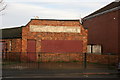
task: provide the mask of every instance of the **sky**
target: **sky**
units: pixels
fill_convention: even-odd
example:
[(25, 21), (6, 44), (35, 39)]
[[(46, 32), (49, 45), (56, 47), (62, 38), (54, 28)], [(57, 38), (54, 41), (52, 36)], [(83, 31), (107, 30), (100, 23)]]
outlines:
[(30, 20), (30, 19), (34, 19), (36, 15), (37, 17), (38, 15), (39, 19), (79, 19), (84, 17), (88, 15), (112, 2), (116, 0), (4, 0), (5, 4), (7, 4), (7, 8), (3, 11), (0, 14), (0, 28), (1, 28), (18, 27), (26, 25)]

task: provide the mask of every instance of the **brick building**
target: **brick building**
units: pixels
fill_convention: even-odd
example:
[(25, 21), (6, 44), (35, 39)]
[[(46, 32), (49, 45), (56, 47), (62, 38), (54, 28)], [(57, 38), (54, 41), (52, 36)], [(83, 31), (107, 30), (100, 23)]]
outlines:
[[(2, 51), (4, 55), (3, 57), (8, 57), (5, 55), (13, 54), (19, 54), (21, 60), (25, 60), (28, 59), (34, 61), (40, 61), (42, 58), (42, 61), (54, 61), (59, 59), (55, 59), (58, 55), (62, 57), (61, 59), (65, 59), (66, 53), (73, 53), (73, 55), (77, 53), (81, 54), (86, 52), (87, 40), (87, 30), (83, 28), (84, 27), (80, 24), (79, 20), (61, 20), (43, 19), (31, 19), (31, 20), (27, 25), (20, 27), (4, 29), (1, 29), (2, 33), (2, 36), (0, 40), (0, 45), (2, 45)], [(77, 56), (79, 54), (75, 55)], [(7, 54), (6, 53), (7, 51)]]
[[(107, 54), (107, 53), (116, 54), (120, 53), (120, 47), (119, 40), (120, 42), (119, 37), (120, 39), (119, 35), (120, 19), (120, 2), (113, 2), (100, 9), (87, 16), (83, 18), (83, 26), (88, 29), (88, 41), (89, 47), (91, 50), (92, 51), (88, 50), (92, 53), (94, 53), (94, 49), (91, 49), (91, 47), (94, 48), (91, 46), (99, 45), (100, 47), (99, 46), (100, 51), (98, 52), (102, 53)], [(100, 48), (101, 46), (101, 50)]]

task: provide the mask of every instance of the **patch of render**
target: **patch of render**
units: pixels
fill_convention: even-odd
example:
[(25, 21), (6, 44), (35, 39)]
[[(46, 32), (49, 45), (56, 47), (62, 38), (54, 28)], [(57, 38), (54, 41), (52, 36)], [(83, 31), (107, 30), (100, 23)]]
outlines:
[(30, 25), (30, 31), (33, 32), (60, 32), (73, 33), (81, 33), (81, 31), (80, 27), (76, 27), (62, 26), (42, 26), (34, 25)]

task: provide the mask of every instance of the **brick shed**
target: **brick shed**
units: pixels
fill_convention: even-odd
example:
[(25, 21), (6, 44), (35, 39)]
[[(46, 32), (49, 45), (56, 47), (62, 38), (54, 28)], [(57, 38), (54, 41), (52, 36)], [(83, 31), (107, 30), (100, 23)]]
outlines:
[[(65, 59), (66, 53), (72, 53), (73, 55), (77, 53), (80, 54), (84, 53), (86, 52), (87, 42), (87, 30), (83, 28), (84, 27), (80, 24), (79, 20), (62, 20), (44, 19), (31, 19), (29, 23), (27, 25), (20, 27), (4, 29), (1, 29), (2, 33), (2, 36), (0, 40), (0, 45), (2, 45), (2, 51), (4, 55), (3, 57), (6, 57), (6, 54), (4, 53), (10, 54), (14, 53), (15, 54), (20, 54), (20, 60), (24, 60), (28, 59), (32, 61), (40, 61), (42, 58), (42, 61), (54, 61), (58, 60), (58, 58), (57, 59), (55, 58), (59, 56), (57, 55), (59, 55), (63, 58), (59, 58), (59, 60), (64, 59)], [(49, 60), (48, 59), (49, 57)]]

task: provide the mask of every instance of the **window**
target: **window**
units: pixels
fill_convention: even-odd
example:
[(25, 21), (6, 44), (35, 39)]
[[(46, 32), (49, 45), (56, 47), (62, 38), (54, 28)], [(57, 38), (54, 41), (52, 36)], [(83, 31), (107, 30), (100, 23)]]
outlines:
[(97, 54), (101, 54), (101, 45), (93, 45), (92, 48), (92, 52)]
[(9, 41), (9, 51), (12, 51), (12, 41)]
[(102, 49), (101, 45), (87, 45), (87, 53), (100, 54), (101, 54), (102, 50)]
[(92, 47), (91, 45), (87, 45), (87, 53), (92, 53), (92, 49), (91, 51)]

